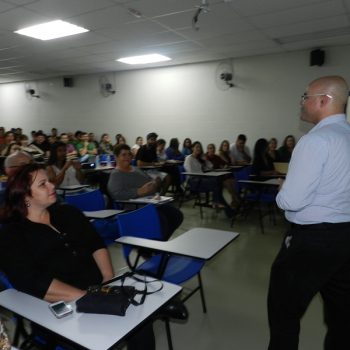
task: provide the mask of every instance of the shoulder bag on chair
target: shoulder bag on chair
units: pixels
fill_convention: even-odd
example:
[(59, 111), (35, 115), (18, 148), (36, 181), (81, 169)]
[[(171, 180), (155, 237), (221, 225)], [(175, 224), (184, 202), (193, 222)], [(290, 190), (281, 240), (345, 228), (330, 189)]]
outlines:
[[(130, 304), (137, 306), (143, 304), (147, 295), (149, 295), (159, 291), (163, 288), (162, 282), (154, 279), (148, 281), (144, 275), (143, 278), (136, 276), (131, 271), (124, 274), (116, 277), (99, 285), (89, 287), (86, 294), (76, 301), (77, 312), (101, 314), (108, 314), (112, 315), (125, 316), (126, 311)], [(125, 279), (130, 278), (144, 285), (144, 289), (140, 290), (136, 289), (134, 286), (124, 285)], [(147, 284), (151, 283), (156, 282), (161, 285), (158, 289), (151, 292), (147, 292)], [(121, 280), (121, 285), (115, 286), (109, 286), (110, 283), (117, 281), (117, 280)]]

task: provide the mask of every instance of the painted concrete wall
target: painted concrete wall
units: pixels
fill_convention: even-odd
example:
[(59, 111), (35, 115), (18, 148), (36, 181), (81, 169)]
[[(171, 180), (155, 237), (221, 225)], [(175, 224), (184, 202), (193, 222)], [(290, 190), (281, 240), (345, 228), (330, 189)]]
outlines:
[[(236, 59), (232, 60), (235, 87), (225, 90), (220, 89), (216, 80), (216, 73), (220, 62), (212, 62), (155, 69), (139, 70), (104, 74), (117, 90), (116, 94), (105, 97), (101, 96), (99, 82), (101, 74), (74, 77), (74, 88), (63, 87), (63, 78), (0, 85), (0, 125), (7, 127), (22, 127), (27, 135), (32, 130), (41, 129), (48, 133), (52, 127), (57, 127), (59, 132), (80, 130), (93, 131), (98, 136), (107, 131), (113, 139), (117, 132), (125, 135), (128, 143), (133, 144), (137, 135), (145, 136), (149, 131), (154, 131), (167, 140), (177, 136), (181, 141), (186, 137), (202, 141), (204, 145), (210, 142), (218, 144), (225, 138), (232, 142), (240, 132), (248, 135), (248, 146), (253, 147), (255, 140), (261, 137), (277, 137), (281, 143), (286, 134), (293, 134), (298, 138), (310, 128), (299, 120), (299, 105), (300, 97), (309, 81), (322, 75), (339, 74), (350, 80), (350, 47), (336, 47), (326, 50), (326, 64), (321, 67), (309, 67), (309, 51)], [(32, 99), (25, 91), (32, 87), (41, 97)]]

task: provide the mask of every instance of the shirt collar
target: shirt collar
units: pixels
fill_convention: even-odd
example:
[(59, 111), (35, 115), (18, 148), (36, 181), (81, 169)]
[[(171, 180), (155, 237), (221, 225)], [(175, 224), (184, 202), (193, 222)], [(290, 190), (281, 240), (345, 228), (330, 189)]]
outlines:
[(313, 127), (310, 131), (313, 131), (318, 129), (326, 125), (342, 122), (344, 122), (346, 118), (345, 114), (333, 114), (335, 115), (331, 115), (323, 119)]

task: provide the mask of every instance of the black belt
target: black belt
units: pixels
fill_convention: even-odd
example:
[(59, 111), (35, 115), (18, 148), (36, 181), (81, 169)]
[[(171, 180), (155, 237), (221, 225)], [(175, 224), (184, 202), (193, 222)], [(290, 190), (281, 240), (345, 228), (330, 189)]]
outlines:
[(313, 230), (318, 229), (323, 230), (321, 229), (327, 230), (333, 228), (335, 229), (340, 228), (350, 227), (350, 222), (331, 223), (327, 222), (322, 222), (324, 223), (310, 224), (306, 224), (302, 225), (302, 224), (291, 223), (291, 227), (303, 230), (309, 230), (307, 229)]

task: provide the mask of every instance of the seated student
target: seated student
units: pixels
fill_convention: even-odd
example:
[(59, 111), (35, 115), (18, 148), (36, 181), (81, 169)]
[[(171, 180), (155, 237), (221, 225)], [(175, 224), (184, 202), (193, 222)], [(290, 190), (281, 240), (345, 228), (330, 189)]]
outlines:
[(79, 161), (71, 159), (67, 160), (66, 144), (62, 142), (59, 142), (52, 147), (50, 157), (48, 161), (47, 171), (50, 182), (51, 182), (57, 187), (61, 186), (78, 185), (82, 183), (84, 179), (84, 175), (81, 170), (81, 165)]
[(183, 147), (181, 152), (184, 156), (185, 157), (191, 154), (192, 154), (192, 142), (190, 138), (185, 138), (183, 142)]
[[(214, 144), (210, 143), (212, 144), (208, 144), (207, 148), (207, 152), (205, 155), (205, 159), (211, 163), (213, 167), (213, 169), (223, 169), (228, 166), (227, 165), (225, 161), (219, 156), (215, 153), (216, 149)], [(237, 195), (235, 191), (235, 182), (233, 177), (231, 173), (222, 177), (221, 178), (224, 187), (227, 189), (231, 196), (231, 207), (233, 208), (237, 208), (239, 204), (239, 200)]]
[[(189, 182), (191, 188), (201, 191), (208, 191), (213, 193), (213, 206), (217, 208), (225, 208), (227, 216), (232, 216), (232, 211), (229, 210), (229, 207), (224, 198), (222, 193), (223, 187), (222, 181), (220, 178), (206, 177), (199, 177), (191, 176)], [(185, 158), (184, 167), (187, 172), (198, 173), (202, 173), (213, 168), (212, 163), (204, 159), (202, 144), (198, 141), (197, 141), (192, 144), (192, 154)]]
[(236, 165), (246, 165), (250, 163), (251, 162), (251, 158), (249, 150), (247, 146), (246, 145), (247, 138), (244, 134), (240, 134), (237, 138), (235, 142), (236, 143), (231, 144), (230, 149), (231, 155), (234, 160)]
[(49, 157), (50, 153), (50, 145), (47, 140), (46, 137), (46, 136), (42, 131), (38, 131), (35, 135), (35, 140), (29, 145), (33, 145), (41, 149), (46, 157)]
[(279, 161), (282, 162), (290, 162), (291, 156), (294, 149), (296, 143), (293, 135), (290, 135), (286, 136), (283, 142), (283, 145), (278, 149)]
[[(22, 167), (10, 178), (6, 192), (5, 217), (5, 223), (0, 232), (0, 245), (2, 249), (0, 256), (0, 268), (6, 275), (13, 286), (18, 290), (49, 302), (54, 302), (62, 300), (68, 302), (85, 295), (89, 286), (99, 284), (112, 278), (114, 274), (109, 255), (105, 246), (86, 217), (77, 208), (64, 204), (57, 204), (54, 186), (49, 180), (44, 169), (39, 164), (30, 164)], [(128, 349), (155, 349), (155, 343), (152, 325), (148, 323), (141, 327), (130, 340), (128, 344)]]
[(157, 154), (157, 158), (159, 162), (165, 162), (167, 160), (167, 156), (165, 151), (166, 141), (163, 139), (158, 139), (156, 145)]
[(275, 175), (279, 174), (274, 168), (273, 163), (271, 159), (268, 155), (268, 142), (265, 138), (261, 138), (256, 141), (254, 149), (254, 155), (252, 169), (252, 174), (261, 177)]
[[(76, 158), (78, 155), (78, 153), (75, 147), (71, 141), (70, 141), (68, 133), (61, 133), (59, 140), (59, 141), (64, 143), (66, 146), (67, 158)], [(73, 137), (73, 135), (74, 134), (70, 133), (71, 137)]]
[[(132, 156), (130, 148), (128, 145), (123, 144), (117, 146), (115, 150), (115, 154), (117, 161), (116, 168), (111, 172), (107, 186), (108, 192), (112, 199), (116, 201), (121, 200), (126, 200), (155, 194), (160, 191), (161, 183), (160, 177), (153, 179), (141, 170), (131, 165)], [(165, 241), (169, 238), (175, 230), (179, 227), (183, 220), (183, 215), (181, 211), (170, 205), (164, 204), (156, 207), (158, 212), (163, 236)]]
[(96, 149), (98, 150), (99, 146), (99, 142), (96, 140), (95, 139), (95, 134), (91, 132), (88, 135), (88, 141), (89, 143), (93, 143), (94, 144)]
[(14, 132), (10, 131), (6, 131), (8, 132), (5, 132), (3, 142), (0, 146), (1, 154), (1, 156), (7, 156), (10, 154), (10, 150), (13, 144), (16, 144)]
[(87, 155), (90, 156), (97, 155), (97, 149), (94, 143), (88, 141), (88, 133), (84, 132), (81, 132), (79, 141), (76, 145), (76, 148), (80, 157), (83, 157)]
[(134, 159), (139, 149), (143, 144), (143, 138), (140, 136), (138, 136), (135, 141), (135, 144), (131, 147), (131, 151), (133, 156)]
[(109, 134), (105, 133), (103, 134), (102, 134), (99, 145), (98, 152), (100, 154), (107, 154), (112, 155), (113, 153), (113, 146), (110, 140)]
[(228, 167), (234, 165), (235, 162), (232, 156), (231, 155), (230, 149), (230, 145), (228, 140), (223, 140), (220, 145), (218, 154)]
[(268, 158), (270, 158), (272, 162), (279, 162), (280, 160), (280, 158), (277, 149), (277, 139), (275, 138), (271, 138), (268, 143)]
[(32, 155), (33, 158), (37, 159), (42, 157), (43, 155), (44, 157), (44, 151), (38, 147), (33, 144), (34, 143), (29, 144), (29, 139), (27, 135), (23, 134), (19, 136), (20, 149)]
[(165, 151), (168, 160), (176, 160), (183, 161), (185, 157), (180, 151), (179, 148), (179, 142), (177, 138), (172, 138), (170, 141), (169, 146)]
[(126, 144), (126, 140), (124, 136), (120, 133), (116, 134), (115, 137), (116, 142), (113, 146), (113, 152), (115, 148), (120, 144)]
[[(157, 139), (158, 135), (154, 132), (150, 132), (146, 137), (147, 141), (145, 145), (141, 146), (137, 153), (135, 158), (137, 166), (141, 167), (146, 166), (155, 166), (163, 164), (163, 162), (159, 162), (157, 154)], [(172, 177), (167, 173), (152, 169), (147, 171), (148, 175), (153, 178), (159, 177), (162, 181), (162, 188), (161, 193), (164, 194), (166, 193), (172, 181)]]
[(26, 152), (22, 151), (18, 151), (14, 153), (5, 158), (4, 167), (5, 174), (9, 177), (13, 175), (17, 170), (20, 167), (24, 165), (29, 164), (33, 162), (33, 157), (32, 159), (31, 155)]

